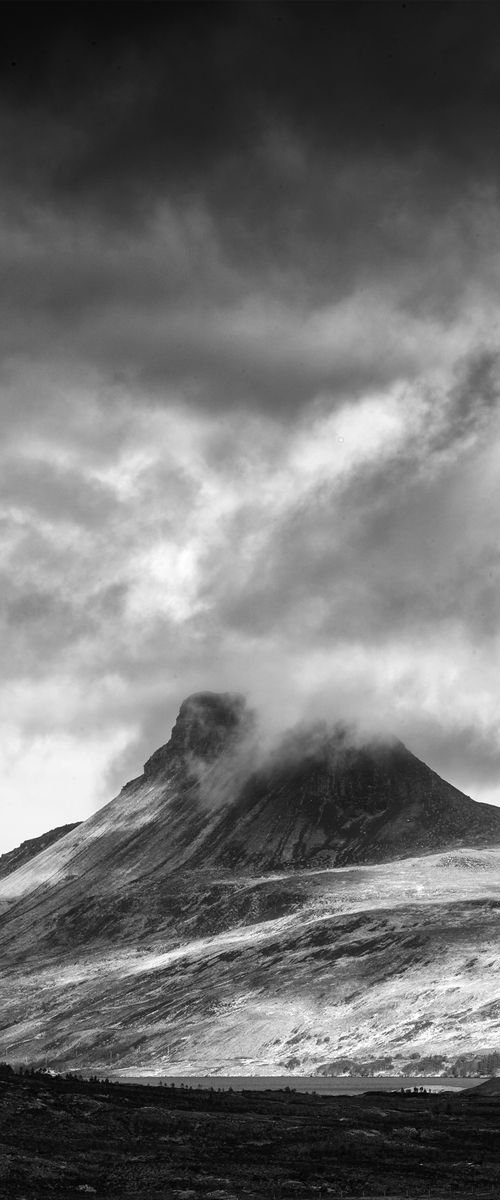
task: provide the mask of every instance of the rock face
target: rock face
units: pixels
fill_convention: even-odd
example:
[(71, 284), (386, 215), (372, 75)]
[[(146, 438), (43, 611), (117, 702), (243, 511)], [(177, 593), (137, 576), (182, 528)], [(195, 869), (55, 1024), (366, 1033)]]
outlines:
[[(169, 741), (146, 762), (144, 772), (105, 807), (0, 880), (0, 953), (6, 1017), (0, 1036), (0, 1057), (38, 1060), (43, 1050), (56, 1066), (88, 1068), (114, 1063), (134, 1070), (165, 1069), (165, 1055), (180, 1073), (263, 1073), (278, 1070), (325, 1071), (362, 1053), (364, 1062), (391, 1059), (394, 1074), (403, 1054), (444, 1060), (496, 1047), (500, 1030), (497, 996), (500, 985), (498, 869), (500, 852), (500, 809), (476, 803), (440, 778), (397, 740), (360, 742), (351, 729), (320, 724), (293, 730), (270, 752), (263, 753), (254, 716), (241, 695), (200, 693), (183, 702)], [(467, 1026), (465, 981), (472, 1016)]]
[(221, 694), (206, 692), (192, 695), (183, 702), (168, 743), (156, 751), (144, 765), (144, 776), (149, 779), (158, 776), (175, 761), (188, 763), (191, 756), (209, 763), (221, 754), (234, 741), (252, 728), (254, 717), (248, 709), (243, 695), (227, 693)]

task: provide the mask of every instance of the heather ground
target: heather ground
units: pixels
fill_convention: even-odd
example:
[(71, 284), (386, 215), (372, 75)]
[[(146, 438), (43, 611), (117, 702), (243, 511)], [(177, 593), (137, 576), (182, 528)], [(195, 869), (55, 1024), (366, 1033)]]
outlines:
[(36, 1075), (18, 1076), (4, 1071), (0, 1083), (0, 1196), (15, 1200), (41, 1200), (52, 1195), (72, 1200), (85, 1195), (117, 1200), (130, 1196), (142, 1200), (299, 1200), (313, 1197), (462, 1198), (497, 1197), (500, 1187), (500, 1102), (494, 1097), (459, 1094), (374, 1093), (364, 1096), (317, 1096), (284, 1091), (232, 1092), (183, 1087), (148, 1087)]

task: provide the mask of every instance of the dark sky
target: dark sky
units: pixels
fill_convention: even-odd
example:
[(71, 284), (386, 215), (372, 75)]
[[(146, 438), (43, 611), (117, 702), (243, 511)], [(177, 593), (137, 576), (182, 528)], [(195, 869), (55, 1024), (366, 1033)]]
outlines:
[(499, 803), (499, 574), (500, 8), (489, 3), (371, 3), (4, 4), (0, 10), (0, 267), (2, 724), (0, 775), (8, 815), (2, 848), (100, 806), (166, 738), (182, 698), (198, 688), (245, 690), (273, 729), (306, 716), (355, 717), (363, 727), (393, 731), (436, 769), (473, 796)]

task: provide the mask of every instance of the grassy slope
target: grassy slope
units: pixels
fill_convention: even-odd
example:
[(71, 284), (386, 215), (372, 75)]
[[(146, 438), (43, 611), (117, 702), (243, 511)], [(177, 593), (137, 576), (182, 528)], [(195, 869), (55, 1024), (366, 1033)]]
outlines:
[[(500, 1020), (499, 851), (463, 852), (403, 862), (264, 878), (174, 877), (155, 907), (145, 889), (141, 908), (115, 914), (117, 923), (129, 924), (129, 940), (111, 947), (108, 906), (90, 954), (85, 919), (96, 931), (99, 901), (89, 896), (86, 909), (69, 916), (64, 939), (60, 928), (53, 958), (31, 956), (29, 974), (22, 955), (0, 979), (0, 1000), (4, 1014), (0, 1053), (13, 1059), (90, 1069), (111, 1064), (136, 1073), (169, 1071), (197, 1074), (276, 1074), (342, 1070), (346, 1058), (363, 1064), (385, 1058), (387, 1074), (408, 1070), (447, 1070), (462, 1053), (471, 1058), (497, 1048)], [(440, 1059), (430, 1068), (424, 1061), (434, 1054)]]

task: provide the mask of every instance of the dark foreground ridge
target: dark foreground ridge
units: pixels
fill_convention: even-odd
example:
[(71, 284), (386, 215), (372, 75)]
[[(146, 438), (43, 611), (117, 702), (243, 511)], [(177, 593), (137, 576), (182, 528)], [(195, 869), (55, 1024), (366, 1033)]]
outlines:
[(375, 1093), (349, 1097), (305, 1095), (292, 1090), (228, 1092), (209, 1089), (168, 1086), (152, 1087), (40, 1074), (15, 1075), (7, 1066), (0, 1067), (0, 1113), (3, 1135), (0, 1147), (0, 1195), (15, 1200), (37, 1200), (56, 1195), (72, 1200), (85, 1194), (115, 1200), (134, 1195), (135, 1200), (265, 1200), (286, 1200), (315, 1197), (433, 1197), (489, 1198), (497, 1198), (500, 1181), (500, 1152), (497, 1135), (500, 1112), (500, 1099), (482, 1094)]

